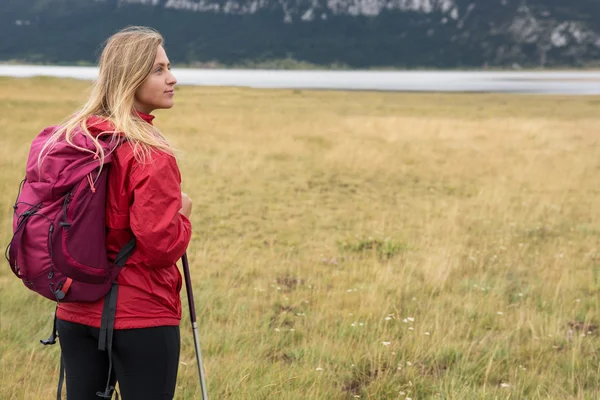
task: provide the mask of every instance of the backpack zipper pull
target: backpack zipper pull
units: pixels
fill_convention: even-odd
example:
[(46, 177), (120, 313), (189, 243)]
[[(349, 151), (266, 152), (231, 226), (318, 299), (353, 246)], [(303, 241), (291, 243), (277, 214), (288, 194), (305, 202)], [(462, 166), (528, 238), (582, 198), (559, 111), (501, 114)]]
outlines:
[(87, 175), (88, 181), (89, 182), (92, 193), (95, 193), (96, 191), (91, 173)]
[(71, 224), (67, 222), (67, 213), (66, 215), (68, 205), (71, 201), (72, 193), (68, 193), (66, 197), (63, 206), (63, 220), (64, 221), (60, 222), (60, 226), (63, 227), (67, 228), (72, 225)]
[(49, 228), (48, 241), (48, 245), (50, 257), (50, 270), (48, 276), (49, 280), (53, 278), (54, 276), (52, 258), (53, 260), (52, 241), (52, 236), (54, 229), (54, 225), (55, 224), (51, 223)]

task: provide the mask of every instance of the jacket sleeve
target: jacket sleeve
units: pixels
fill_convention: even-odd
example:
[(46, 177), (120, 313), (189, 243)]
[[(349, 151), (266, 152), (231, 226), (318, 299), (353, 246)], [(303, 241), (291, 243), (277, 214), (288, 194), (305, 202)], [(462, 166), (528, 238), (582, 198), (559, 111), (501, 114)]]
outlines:
[(136, 249), (146, 265), (150, 268), (164, 268), (171, 267), (184, 253), (191, 238), (191, 225), (190, 220), (179, 212), (182, 206), (181, 193), (181, 177), (175, 159), (167, 154), (153, 154), (153, 160), (143, 164), (138, 164), (132, 172), (130, 180), (133, 202), (130, 207), (130, 224), (132, 231), (136, 238)]

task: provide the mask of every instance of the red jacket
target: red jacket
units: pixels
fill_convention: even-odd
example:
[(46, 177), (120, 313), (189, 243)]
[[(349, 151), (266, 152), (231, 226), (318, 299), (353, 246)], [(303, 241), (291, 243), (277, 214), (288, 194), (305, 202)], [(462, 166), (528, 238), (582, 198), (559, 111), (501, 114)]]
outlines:
[[(182, 285), (182, 278), (175, 262), (183, 255), (191, 238), (191, 222), (178, 211), (182, 208), (181, 193), (181, 177), (175, 158), (165, 153), (152, 153), (151, 160), (143, 164), (137, 162), (134, 157), (132, 145), (125, 141), (115, 152), (108, 179), (106, 216), (108, 256), (114, 259), (120, 249), (135, 235), (137, 247), (125, 264), (117, 279), (119, 286), (114, 329), (127, 329), (170, 325), (178, 326), (181, 319), (181, 307), (180, 292)], [(95, 327), (100, 327), (104, 298), (94, 303), (60, 303), (56, 314), (60, 319)], [(93, 135), (111, 130), (111, 125), (92, 116), (88, 121), (88, 128)], [(155, 116), (139, 113), (149, 124)]]

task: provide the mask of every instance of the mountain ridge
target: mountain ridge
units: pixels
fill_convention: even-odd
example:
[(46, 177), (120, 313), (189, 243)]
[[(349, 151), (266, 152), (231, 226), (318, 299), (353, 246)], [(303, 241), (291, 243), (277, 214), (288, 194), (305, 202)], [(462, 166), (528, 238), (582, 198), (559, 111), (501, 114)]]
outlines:
[(141, 24), (155, 27), (166, 36), (170, 56), (176, 62), (186, 64), (250, 65), (285, 60), (295, 60), (297, 65), (345, 66), (351, 68), (409, 68), (554, 67), (561, 66), (580, 67), (594, 65), (600, 58), (600, 2), (584, 0), (574, 4), (567, 0), (501, 0), (492, 3), (488, 0), (154, 0), (8, 0), (8, 5), (0, 16), (0, 34), (13, 39), (0, 44), (0, 60), (20, 60), (26, 62), (94, 62), (97, 56), (97, 48), (108, 35), (126, 25)]

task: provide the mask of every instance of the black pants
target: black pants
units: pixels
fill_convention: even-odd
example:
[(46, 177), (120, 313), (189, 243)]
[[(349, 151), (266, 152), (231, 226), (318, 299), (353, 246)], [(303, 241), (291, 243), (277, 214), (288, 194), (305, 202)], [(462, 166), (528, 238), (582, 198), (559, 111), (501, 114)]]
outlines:
[[(113, 371), (111, 379), (119, 383), (119, 391), (123, 400), (170, 400), (174, 398), (180, 351), (180, 336), (179, 327), (165, 326), (163, 327), (121, 330), (114, 330), (112, 355), (113, 363)], [(95, 393), (104, 391), (108, 378), (109, 361), (107, 352), (98, 350), (99, 329), (58, 319), (57, 327), (66, 375), (67, 400), (101, 400)]]

